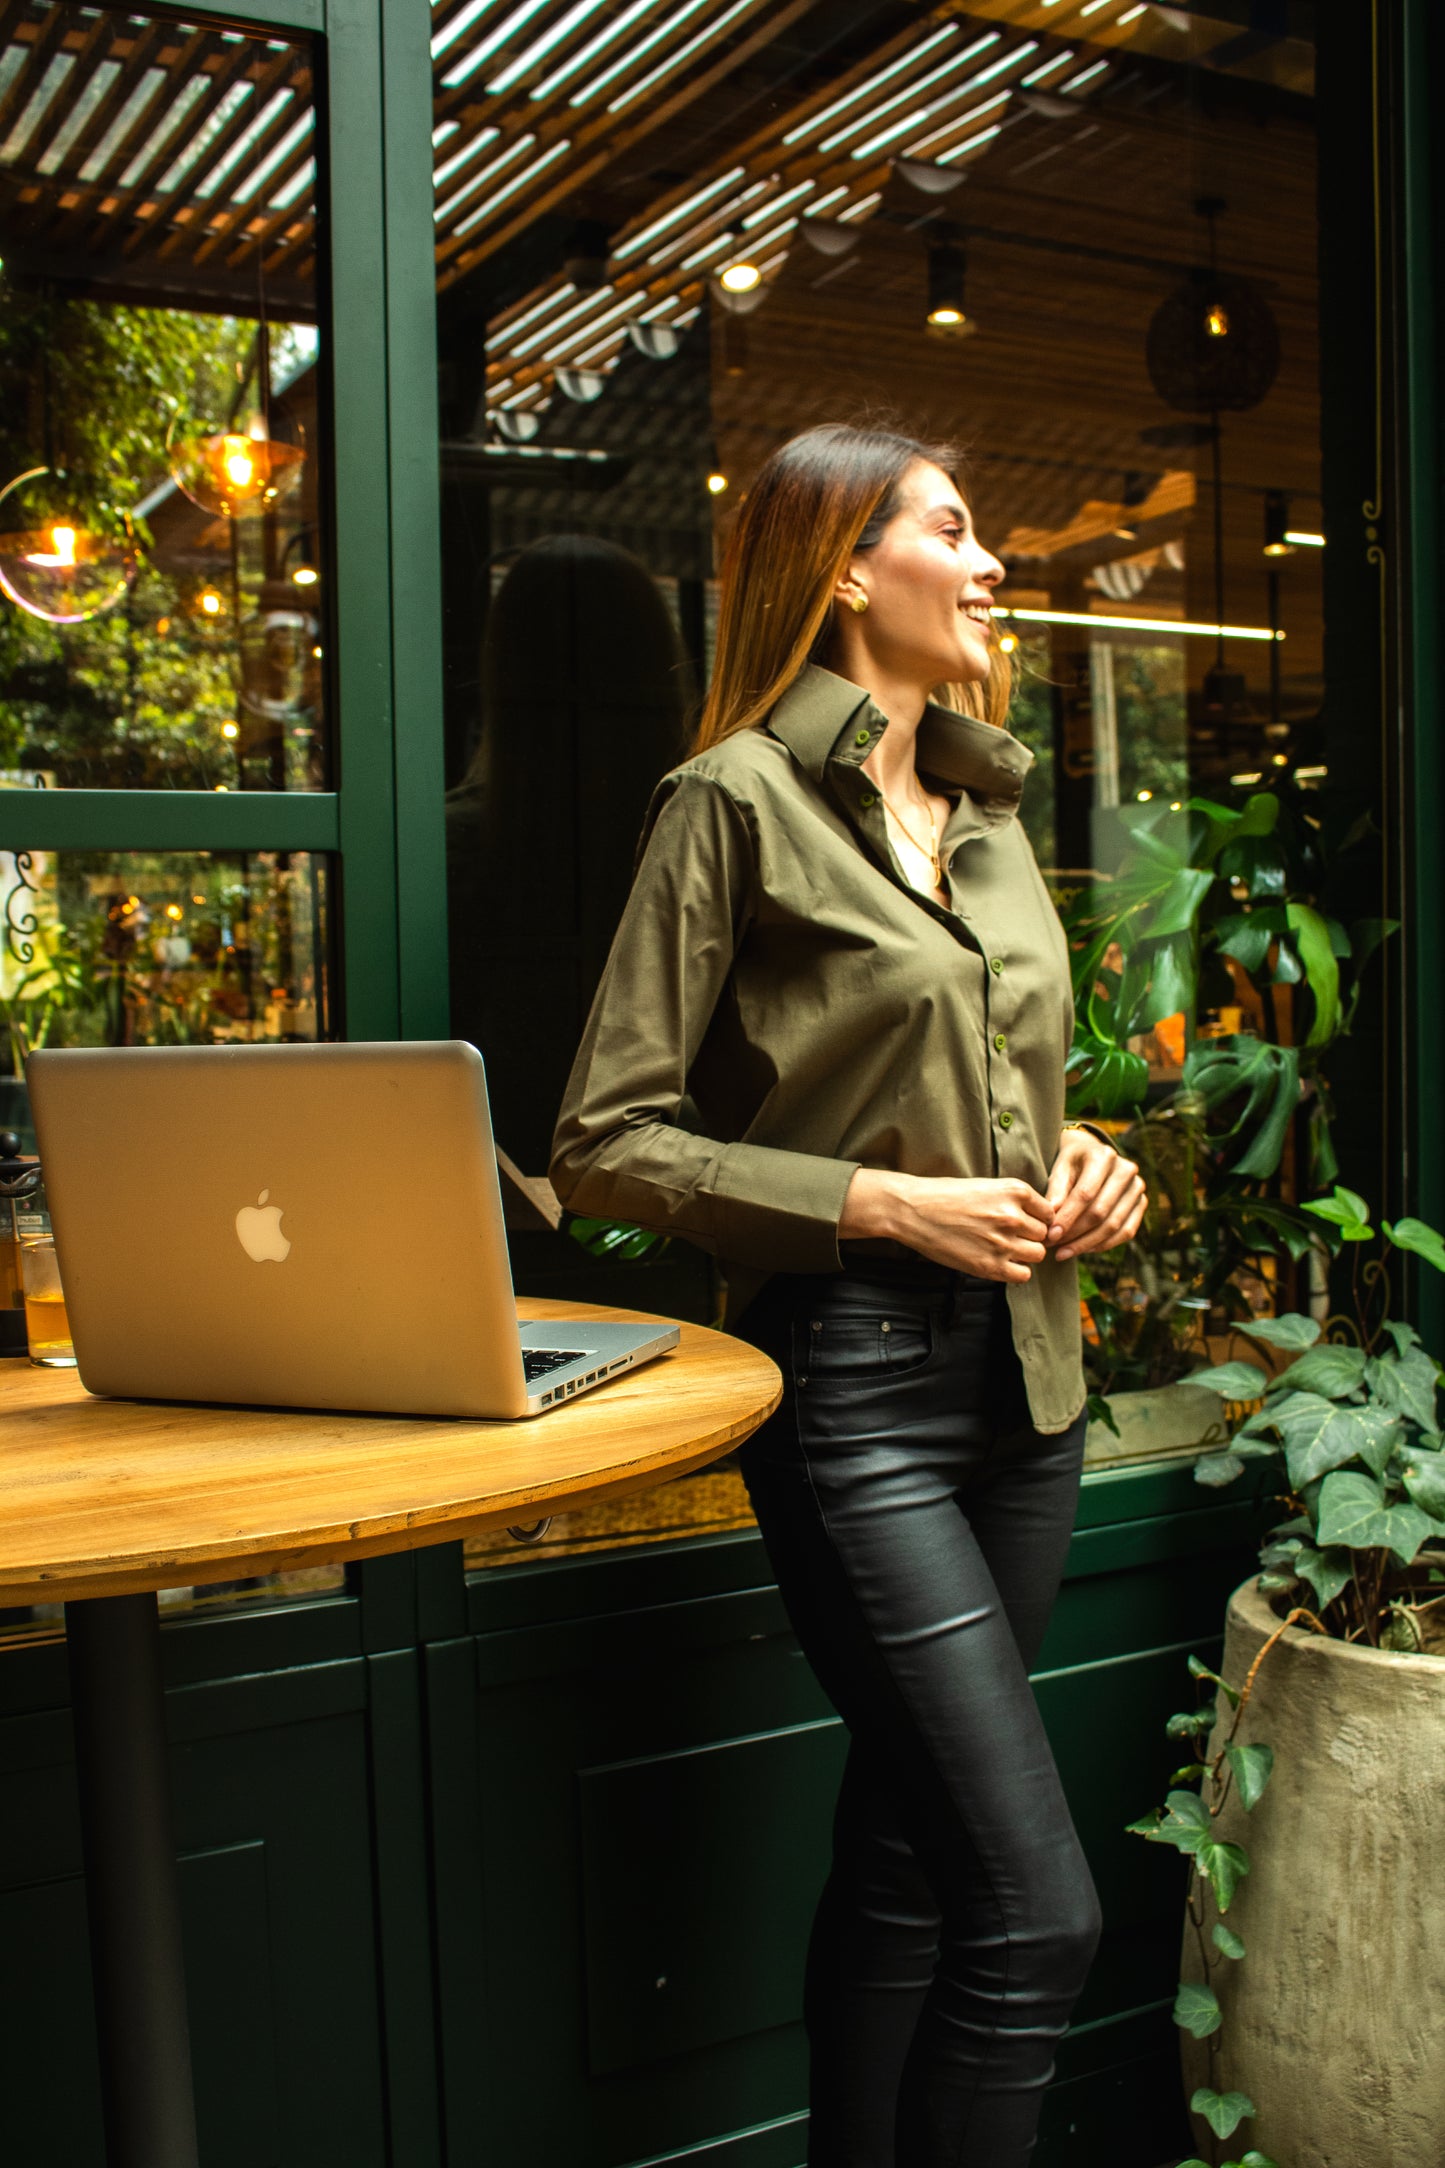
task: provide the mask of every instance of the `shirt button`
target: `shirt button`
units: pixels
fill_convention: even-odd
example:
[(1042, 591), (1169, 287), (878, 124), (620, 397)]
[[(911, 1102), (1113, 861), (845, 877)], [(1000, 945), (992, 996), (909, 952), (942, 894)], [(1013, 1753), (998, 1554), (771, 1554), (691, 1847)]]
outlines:
[(1001, 1032), (994, 1035), (993, 1044), (995, 1050), (1001, 1052), (1005, 1050), (1007, 1042), (1006, 1035)]
[(859, 731), (856, 735), (854, 744), (860, 747), (867, 745), (870, 741), (871, 733), (865, 729)]
[(1004, 1111), (999, 1116), (999, 1125), (1002, 1129), (1009, 1130), (1013, 1125), (1015, 1116), (1009, 1111)]
[(1004, 968), (1003, 959), (996, 957), (990, 960), (990, 969), (996, 975), (1002, 974)]
[(872, 792), (864, 792), (860, 799), (860, 805), (864, 808), (871, 808), (877, 801), (876, 794)]

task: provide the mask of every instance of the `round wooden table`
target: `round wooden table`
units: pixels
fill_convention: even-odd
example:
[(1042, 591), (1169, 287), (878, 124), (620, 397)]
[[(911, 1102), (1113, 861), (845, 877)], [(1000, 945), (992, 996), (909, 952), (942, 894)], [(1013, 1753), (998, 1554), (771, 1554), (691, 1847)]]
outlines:
[[(533, 1520), (597, 1498), (637, 1491), (709, 1463), (751, 1434), (779, 1402), (776, 1366), (743, 1342), (685, 1323), (677, 1349), (541, 1416), (515, 1421), (397, 1417), (96, 1399), (71, 1371), (0, 1363), (0, 1606), (64, 1600), (109, 2168), (197, 2168), (193, 2096), (165, 1747), (156, 1591), (405, 1550)], [(519, 1301), (521, 1317), (649, 1322), (637, 1313), (562, 1302)]]

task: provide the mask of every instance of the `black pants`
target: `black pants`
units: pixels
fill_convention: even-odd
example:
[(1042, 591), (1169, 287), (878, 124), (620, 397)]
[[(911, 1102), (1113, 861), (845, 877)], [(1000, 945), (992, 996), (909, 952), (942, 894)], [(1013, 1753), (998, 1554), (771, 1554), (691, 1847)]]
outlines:
[(1044, 2085), (1099, 1938), (1099, 1909), (1028, 1680), (1061, 1577), (1076, 1505), (1084, 1421), (1055, 1437), (1031, 1428), (1002, 1286), (917, 1263), (876, 1262), (831, 1278), (775, 1277), (753, 1304), (738, 1331), (777, 1360), (786, 1380), (782, 1407), (743, 1447), (740, 1460), (761, 1531), (799, 1641), (852, 1736), (836, 1814), (832, 1865), (813, 1926), (805, 1982), (805, 2018), (811, 2049), (809, 2168), (1020, 2168), (1031, 2158)]

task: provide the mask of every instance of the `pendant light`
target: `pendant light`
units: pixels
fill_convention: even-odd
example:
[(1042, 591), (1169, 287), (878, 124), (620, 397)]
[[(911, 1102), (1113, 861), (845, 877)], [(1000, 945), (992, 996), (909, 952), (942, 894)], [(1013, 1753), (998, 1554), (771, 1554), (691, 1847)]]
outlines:
[(130, 517), (73, 476), (43, 464), (17, 475), (0, 494), (0, 588), (20, 608), (41, 621), (57, 625), (82, 623), (101, 615), (121, 602), (135, 576), (138, 562)]
[(259, 409), (240, 414), (224, 426), (213, 420), (176, 416), (167, 435), (167, 452), (170, 474), (179, 489), (202, 510), (228, 518), (255, 516), (271, 508), (298, 483), (306, 454), (301, 446), (283, 441), (271, 435), (267, 415)]
[[(305, 460), (304, 444), (279, 438), (272, 432), (270, 408), (271, 349), (263, 292), (260, 319), (248, 363), (236, 371), (241, 380), (229, 419), (176, 413), (166, 436), (170, 475), (178, 488), (202, 510), (230, 519), (257, 516), (269, 510), (298, 485)], [(255, 405), (245, 404), (244, 389), (254, 375), (259, 399)], [(299, 441), (301, 431), (293, 423), (293, 433)]]

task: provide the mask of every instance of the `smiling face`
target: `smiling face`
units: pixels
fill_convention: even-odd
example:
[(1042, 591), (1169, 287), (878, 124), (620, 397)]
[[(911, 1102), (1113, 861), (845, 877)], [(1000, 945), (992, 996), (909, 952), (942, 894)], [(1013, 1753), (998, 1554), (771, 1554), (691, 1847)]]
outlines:
[[(840, 614), (874, 666), (896, 681), (914, 682), (924, 687), (983, 681), (990, 671), (990, 607), (993, 590), (1004, 576), (1004, 566), (976, 539), (969, 511), (950, 476), (930, 462), (918, 460), (907, 470), (900, 488), (901, 504), (875, 545), (855, 555), (837, 591)], [(860, 593), (867, 596), (867, 614), (849, 615), (851, 602)]]

